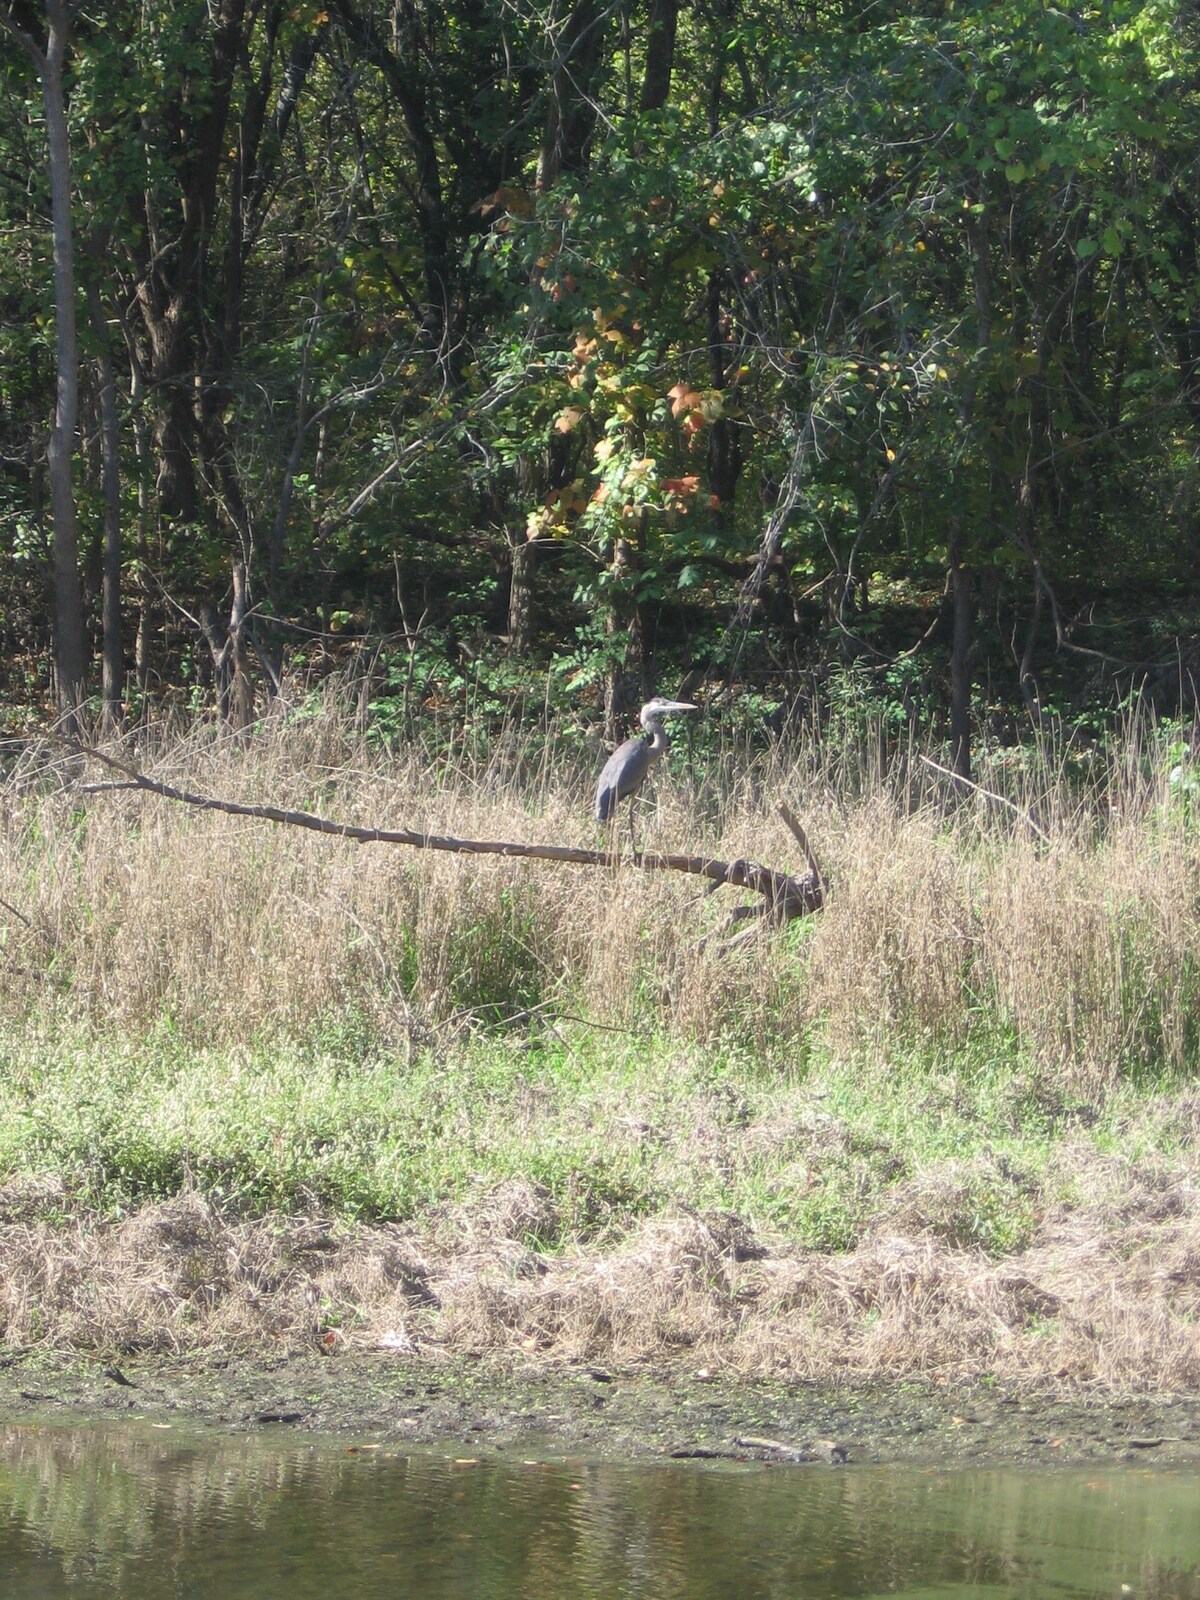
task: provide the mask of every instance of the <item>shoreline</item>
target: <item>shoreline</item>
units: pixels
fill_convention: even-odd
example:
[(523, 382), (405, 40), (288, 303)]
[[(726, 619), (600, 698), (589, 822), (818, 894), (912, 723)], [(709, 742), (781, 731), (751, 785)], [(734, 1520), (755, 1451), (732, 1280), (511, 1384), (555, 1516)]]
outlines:
[(409, 1223), (368, 1224), (328, 1215), (233, 1217), (195, 1190), (112, 1214), (76, 1205), (38, 1185), (9, 1190), (0, 1225), (0, 1415), (30, 1415), (47, 1406), (106, 1416), (145, 1410), (238, 1428), (279, 1424), (335, 1433), (380, 1430), (389, 1437), (509, 1449), (544, 1436), (563, 1448), (613, 1456), (841, 1461), (1200, 1461), (1200, 1390), (1193, 1383), (1197, 1336), (1188, 1312), (1197, 1218), (1180, 1203), (1098, 1230), (1071, 1213), (1043, 1226), (1033, 1247), (993, 1258), (921, 1232), (876, 1234), (846, 1253), (819, 1252), (760, 1235), (735, 1215), (681, 1210), (643, 1220), (622, 1236), (545, 1251), (528, 1242), (536, 1194), (520, 1183), (477, 1204), (435, 1209)]
[(8, 1352), (0, 1370), (0, 1421), (13, 1425), (65, 1417), (88, 1424), (124, 1418), (235, 1431), (296, 1430), (298, 1434), (453, 1450), (456, 1459), (504, 1458), (511, 1452), (622, 1461), (756, 1461), (815, 1466), (910, 1464), (919, 1467), (1118, 1465), (1189, 1467), (1200, 1464), (1200, 1395), (1117, 1396), (1075, 1386), (916, 1382), (831, 1385), (698, 1376), (681, 1369), (615, 1373), (600, 1368), (518, 1367), (470, 1361), (415, 1362), (362, 1351), (333, 1356), (286, 1355), (269, 1362), (235, 1355), (205, 1362), (159, 1357), (107, 1363), (73, 1354)]

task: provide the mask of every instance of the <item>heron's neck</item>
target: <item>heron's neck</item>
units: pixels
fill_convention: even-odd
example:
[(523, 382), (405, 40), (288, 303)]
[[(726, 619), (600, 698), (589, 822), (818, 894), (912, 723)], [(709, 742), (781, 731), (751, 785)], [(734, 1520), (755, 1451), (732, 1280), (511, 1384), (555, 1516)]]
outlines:
[(662, 723), (656, 717), (650, 716), (643, 721), (643, 726), (650, 738), (651, 748), (657, 751), (664, 750), (669, 747), (669, 741)]

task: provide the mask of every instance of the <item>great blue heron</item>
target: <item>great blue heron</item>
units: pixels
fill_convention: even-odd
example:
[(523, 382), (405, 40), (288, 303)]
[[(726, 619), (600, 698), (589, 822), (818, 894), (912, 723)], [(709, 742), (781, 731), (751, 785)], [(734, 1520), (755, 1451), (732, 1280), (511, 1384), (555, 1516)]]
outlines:
[(639, 721), (650, 738), (646, 739), (635, 736), (622, 743), (610, 756), (599, 777), (596, 794), (595, 815), (598, 821), (605, 822), (614, 816), (620, 802), (629, 797), (631, 841), (635, 850), (633, 803), (651, 768), (669, 748), (669, 742), (661, 721), (664, 716), (698, 710), (697, 706), (690, 702), (676, 701), (657, 696), (642, 706)]

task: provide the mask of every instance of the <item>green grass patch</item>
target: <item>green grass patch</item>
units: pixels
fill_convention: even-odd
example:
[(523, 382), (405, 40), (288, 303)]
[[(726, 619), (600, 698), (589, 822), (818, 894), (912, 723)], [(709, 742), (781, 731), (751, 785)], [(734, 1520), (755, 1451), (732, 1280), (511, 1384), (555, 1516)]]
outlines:
[(77, 1200), (113, 1212), (194, 1187), (234, 1213), (323, 1209), (349, 1218), (418, 1219), (444, 1202), (478, 1203), (514, 1180), (533, 1185), (541, 1201), (526, 1242), (550, 1250), (572, 1240), (616, 1239), (643, 1218), (685, 1207), (735, 1212), (761, 1233), (821, 1250), (848, 1250), (872, 1228), (933, 1231), (947, 1242), (1003, 1254), (1029, 1242), (1048, 1204), (1070, 1204), (1074, 1179), (1056, 1157), (1066, 1142), (1107, 1158), (1136, 1146), (1142, 1155), (1179, 1145), (1178, 1128), (1131, 1084), (1110, 1092), (1100, 1107), (1066, 1104), (1047, 1092), (1004, 1036), (957, 1051), (915, 1048), (900, 1058), (838, 1062), (812, 1050), (780, 1065), (732, 1048), (594, 1034), (532, 1050), (483, 1037), (445, 1057), (421, 1052), (410, 1065), (386, 1052), (367, 1052), (349, 1024), (324, 1030), (312, 1042), (202, 1051), (161, 1030), (147, 1041), (122, 1042), (90, 1036), (10, 1035), (0, 1048), (0, 1177), (55, 1175)]

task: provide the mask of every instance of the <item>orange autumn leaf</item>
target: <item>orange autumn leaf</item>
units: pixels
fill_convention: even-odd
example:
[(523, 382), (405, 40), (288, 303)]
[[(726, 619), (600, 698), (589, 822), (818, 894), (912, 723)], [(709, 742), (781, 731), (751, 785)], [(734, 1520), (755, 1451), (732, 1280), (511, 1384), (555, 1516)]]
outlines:
[(471, 208), (472, 212), (476, 213), (485, 221), (498, 215), (527, 216), (531, 215), (533, 210), (533, 202), (528, 194), (523, 191), (508, 185), (502, 185), (490, 194), (480, 198)]
[(677, 419), (685, 412), (691, 411), (701, 403), (701, 394), (685, 383), (679, 383), (667, 392), (667, 398), (672, 401), (671, 409), (673, 417)]

